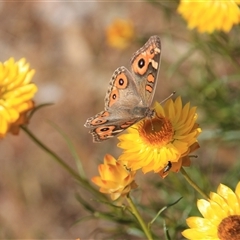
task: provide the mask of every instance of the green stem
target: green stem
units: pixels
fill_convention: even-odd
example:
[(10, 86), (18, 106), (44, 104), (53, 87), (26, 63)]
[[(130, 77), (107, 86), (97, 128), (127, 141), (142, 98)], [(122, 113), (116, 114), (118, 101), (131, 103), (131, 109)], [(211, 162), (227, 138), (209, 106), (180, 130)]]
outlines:
[(149, 229), (143, 220), (135, 205), (129, 195), (127, 195), (126, 198), (128, 202), (131, 209), (132, 214), (136, 217), (144, 232), (148, 240), (152, 240), (153, 239), (151, 233)]
[(200, 188), (189, 176), (186, 171), (182, 168), (180, 170), (182, 174), (186, 180), (198, 193), (204, 197), (204, 198), (209, 199), (208, 195), (203, 192)]
[(37, 139), (29, 129), (23, 126), (22, 127), (22, 128), (35, 143), (39, 146), (46, 152), (56, 161), (67, 171), (77, 180), (83, 180), (78, 176), (80, 175), (76, 172), (70, 167), (56, 154), (46, 146), (38, 139)]
[(40, 147), (46, 152), (58, 163), (76, 180), (81, 183), (83, 187), (89, 190), (93, 193), (99, 195), (99, 193), (96, 189), (92, 187), (88, 181), (84, 179), (73, 169), (67, 164), (55, 153), (41, 142), (27, 127), (23, 126), (21, 126), (22, 130)]

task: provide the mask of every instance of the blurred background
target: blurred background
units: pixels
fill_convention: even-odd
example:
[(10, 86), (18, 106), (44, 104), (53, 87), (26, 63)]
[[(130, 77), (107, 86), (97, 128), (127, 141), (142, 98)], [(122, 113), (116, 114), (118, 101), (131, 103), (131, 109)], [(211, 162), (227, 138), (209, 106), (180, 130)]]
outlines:
[[(128, 67), (132, 55), (152, 35), (159, 35), (162, 42), (162, 60), (155, 100), (161, 101), (175, 91), (177, 96), (182, 96), (184, 103), (191, 102), (192, 106), (198, 106), (198, 121), (203, 131), (199, 139), (201, 148), (196, 153), (199, 157), (193, 160), (191, 175), (205, 188), (206, 192), (214, 191), (220, 182), (235, 186), (239, 178), (240, 103), (239, 90), (240, 62), (239, 27), (235, 27), (229, 34), (208, 35), (188, 30), (185, 22), (177, 12), (178, 1), (164, 2), (102, 2), (98, 1), (80, 2), (0, 2), (0, 61), (4, 62), (13, 56), (17, 60), (24, 57), (36, 71), (33, 81), (38, 87), (38, 91), (34, 99), (36, 104), (49, 103), (53, 104), (38, 111), (33, 117), (29, 127), (34, 134), (76, 170), (76, 166), (64, 139), (49, 122), (55, 122), (72, 141), (80, 157), (88, 179), (98, 174), (97, 167), (103, 160), (104, 154), (109, 153), (117, 157), (121, 151), (116, 147), (117, 139), (97, 144), (92, 143), (92, 137), (84, 126), (86, 119), (103, 110), (105, 94), (112, 74), (116, 68), (123, 65)], [(8, 135), (0, 143), (0, 239), (77, 239), (103, 239), (110, 235), (101, 229), (112, 228), (114, 224), (109, 221), (93, 218), (76, 223), (80, 219), (90, 215), (75, 198), (76, 192), (96, 206), (100, 205), (88, 193), (79, 187), (69, 174), (48, 155), (32, 142), (23, 131), (19, 136)], [(176, 174), (171, 174), (164, 180), (153, 174), (144, 175), (139, 172), (137, 184), (141, 186), (137, 193), (139, 201), (147, 204), (151, 203), (156, 212), (165, 204), (172, 202), (181, 196), (187, 198), (192, 189), (186, 190), (186, 181)], [(182, 207), (167, 216), (170, 232), (174, 235), (173, 239), (181, 239), (180, 231), (186, 227), (184, 220), (194, 207), (186, 207), (183, 200)], [(128, 33), (126, 42), (117, 42), (114, 30), (126, 27)], [(160, 218), (158, 228), (161, 236), (163, 222)], [(142, 239), (126, 234), (125, 239)]]

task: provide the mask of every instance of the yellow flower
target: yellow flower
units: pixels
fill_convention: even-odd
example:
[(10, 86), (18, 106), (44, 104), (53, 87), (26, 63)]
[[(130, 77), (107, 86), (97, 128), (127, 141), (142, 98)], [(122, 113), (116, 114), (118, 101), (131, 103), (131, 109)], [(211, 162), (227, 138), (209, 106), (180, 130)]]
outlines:
[(34, 70), (29, 70), (29, 64), (25, 62), (24, 57), (17, 62), (16, 63), (12, 57), (9, 60), (3, 63), (0, 63), (0, 138), (3, 138), (7, 132), (11, 131), (12, 133), (17, 134), (19, 129), (19, 125), (26, 123), (26, 115), (27, 111), (31, 110), (34, 106), (32, 99), (37, 89), (36, 85), (30, 82), (35, 72)]
[(117, 19), (107, 28), (106, 34), (107, 36), (107, 41), (109, 45), (115, 48), (123, 49), (127, 47), (133, 39), (134, 37), (134, 29), (132, 24), (129, 20)]
[[(160, 172), (171, 162), (171, 165), (182, 163), (183, 157), (187, 156), (192, 150), (192, 146), (198, 145), (196, 139), (201, 130), (195, 122), (197, 118), (196, 107), (190, 108), (190, 103), (187, 103), (183, 108), (181, 98), (179, 97), (174, 101), (170, 98), (163, 107), (158, 103), (155, 104), (155, 117), (151, 118), (146, 118), (128, 129), (129, 133), (121, 135), (119, 138), (120, 142), (118, 146), (124, 150), (123, 154), (119, 157), (119, 161), (122, 161), (126, 166), (134, 171), (141, 168), (144, 173), (151, 171)], [(175, 171), (179, 170), (181, 166), (179, 166)]]
[[(198, 143), (199, 142), (196, 142), (190, 146), (188, 151), (184, 154), (183, 155), (177, 162), (173, 162), (169, 161), (165, 168), (160, 171), (159, 174), (162, 178), (164, 178), (168, 175), (170, 171), (173, 172), (178, 172), (182, 166), (185, 167), (189, 167), (191, 164), (190, 156), (188, 154), (196, 150), (200, 147)], [(197, 124), (194, 126), (197, 127)]]
[(110, 155), (107, 154), (104, 159), (104, 164), (99, 165), (98, 169), (99, 171), (100, 177), (98, 176), (92, 178), (93, 182), (100, 187), (99, 191), (103, 193), (110, 194), (112, 200), (115, 200), (121, 196), (123, 196), (127, 195), (130, 191), (132, 189), (136, 188), (137, 186), (134, 180), (134, 179), (136, 172), (132, 171), (130, 171), (123, 165)]
[(235, 193), (229, 188), (221, 183), (217, 189), (217, 193), (211, 192), (209, 201), (202, 199), (198, 200), (197, 205), (199, 210), (203, 216), (203, 218), (199, 217), (191, 217), (187, 219), (187, 224), (190, 228), (182, 232), (182, 235), (188, 239), (194, 239), (205, 240), (207, 239), (212, 240), (235, 240), (240, 239), (240, 181), (235, 189)]
[(211, 33), (215, 30), (220, 30), (225, 32), (229, 32), (234, 24), (238, 24), (240, 21), (240, 8), (236, 5), (240, 3), (240, 0), (203, 0), (199, 1), (185, 0), (181, 0), (177, 10), (188, 23), (188, 28), (192, 29), (196, 27), (200, 33), (205, 32)]

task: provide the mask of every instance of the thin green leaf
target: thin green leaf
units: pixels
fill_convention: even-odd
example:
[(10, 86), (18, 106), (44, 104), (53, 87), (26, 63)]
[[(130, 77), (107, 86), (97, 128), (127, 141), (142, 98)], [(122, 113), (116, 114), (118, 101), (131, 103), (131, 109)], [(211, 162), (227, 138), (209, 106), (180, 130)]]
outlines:
[(151, 226), (161, 213), (168, 208), (178, 203), (182, 198), (181, 196), (178, 200), (173, 203), (169, 204), (161, 209), (159, 211), (156, 215), (148, 225), (148, 226), (150, 230)]
[(76, 194), (76, 199), (80, 202), (83, 207), (84, 205), (84, 208), (92, 213), (96, 212), (95, 211), (95, 209), (87, 202), (78, 194)]
[(73, 157), (77, 166), (79, 174), (83, 179), (86, 179), (86, 175), (83, 168), (82, 163), (73, 144), (69, 137), (63, 132), (61, 128), (54, 123), (50, 121), (48, 121), (51, 126), (56, 129), (56, 131), (61, 134), (67, 144), (71, 154)]
[(166, 223), (165, 220), (163, 224), (165, 239), (167, 240), (171, 240), (168, 230), (167, 225), (166, 227)]
[(29, 121), (37, 111), (42, 108), (45, 107), (50, 106), (55, 104), (53, 103), (45, 103), (40, 105), (39, 105), (34, 108), (30, 113), (28, 117)]

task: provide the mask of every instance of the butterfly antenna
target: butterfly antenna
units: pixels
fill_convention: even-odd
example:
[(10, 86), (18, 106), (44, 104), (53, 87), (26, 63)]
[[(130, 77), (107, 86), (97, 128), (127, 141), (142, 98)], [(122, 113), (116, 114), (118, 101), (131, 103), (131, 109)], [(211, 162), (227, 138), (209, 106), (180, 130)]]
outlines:
[(177, 91), (173, 91), (169, 96), (159, 103), (161, 104), (165, 102), (173, 96), (176, 92)]

